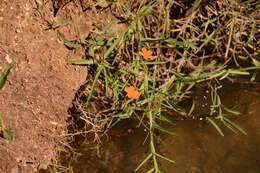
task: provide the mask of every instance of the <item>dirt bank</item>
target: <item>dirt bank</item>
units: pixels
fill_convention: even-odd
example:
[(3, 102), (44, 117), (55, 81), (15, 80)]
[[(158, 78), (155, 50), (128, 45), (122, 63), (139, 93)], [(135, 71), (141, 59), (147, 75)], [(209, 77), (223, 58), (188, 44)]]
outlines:
[[(67, 110), (74, 96), (75, 92), (85, 79), (86, 75), (84, 67), (77, 67), (68, 65), (67, 62), (71, 59), (80, 58), (82, 55), (82, 50), (70, 51), (57, 39), (57, 33), (59, 30), (72, 38), (78, 29), (75, 23), (66, 28), (50, 29), (48, 23), (54, 21), (52, 4), (49, 3), (43, 7), (37, 8), (37, 4), (31, 0), (0, 0), (0, 58), (1, 72), (8, 64), (8, 60), (15, 60), (17, 63), (8, 78), (8, 81), (5, 86), (0, 92), (0, 111), (3, 117), (6, 127), (14, 133), (15, 140), (9, 143), (6, 139), (0, 138), (0, 173), (33, 172), (40, 168), (44, 168), (51, 163), (55, 163), (57, 153), (55, 147), (60, 144), (66, 132), (66, 120), (68, 116)], [(73, 18), (68, 12), (66, 18)], [(79, 7), (73, 7), (75, 13)], [(75, 15), (81, 16), (77, 12)], [(84, 28), (86, 32), (89, 28)]]

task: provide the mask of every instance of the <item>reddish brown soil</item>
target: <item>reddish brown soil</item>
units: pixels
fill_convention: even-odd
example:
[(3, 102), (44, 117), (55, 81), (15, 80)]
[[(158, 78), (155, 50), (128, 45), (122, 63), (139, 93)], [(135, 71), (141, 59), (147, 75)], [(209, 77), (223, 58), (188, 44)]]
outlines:
[[(76, 91), (86, 78), (86, 72), (84, 67), (79, 67), (68, 65), (67, 62), (72, 59), (80, 59), (82, 56), (82, 50), (69, 51), (57, 38), (57, 31), (60, 31), (71, 39), (78, 37), (79, 35), (83, 37), (87, 35), (91, 29), (91, 19), (79, 12), (83, 11), (74, 3), (67, 7), (67, 11), (66, 15), (59, 15), (55, 20), (64, 20), (73, 18), (79, 16), (74, 22), (68, 26), (55, 29), (45, 30), (48, 26), (48, 22), (54, 21), (53, 10), (51, 2), (38, 8), (33, 0), (0, 0), (0, 60), (1, 72), (8, 64), (8, 57), (17, 62), (11, 73), (5, 86), (0, 92), (0, 111), (3, 117), (6, 127), (14, 133), (15, 140), (9, 143), (6, 139), (0, 138), (0, 173), (17, 173), (23, 172), (30, 173), (47, 167), (47, 165), (56, 163), (57, 153), (55, 148), (62, 142), (66, 133), (66, 120), (69, 116), (67, 110), (70, 105)], [(79, 26), (79, 21), (86, 21)], [(73, 8), (73, 12), (68, 10)]]

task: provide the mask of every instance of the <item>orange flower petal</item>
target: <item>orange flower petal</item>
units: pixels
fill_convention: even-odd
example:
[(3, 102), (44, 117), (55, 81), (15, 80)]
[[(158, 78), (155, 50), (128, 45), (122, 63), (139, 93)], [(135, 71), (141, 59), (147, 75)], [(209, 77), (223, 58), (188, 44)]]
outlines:
[(127, 97), (133, 99), (139, 99), (140, 95), (140, 93), (132, 86), (126, 88), (123, 90), (127, 93)]
[(147, 48), (142, 48), (140, 53), (139, 51), (139, 53), (142, 57), (143, 55), (143, 58), (147, 60), (151, 60), (155, 59), (155, 56), (152, 56), (152, 51), (145, 49)]

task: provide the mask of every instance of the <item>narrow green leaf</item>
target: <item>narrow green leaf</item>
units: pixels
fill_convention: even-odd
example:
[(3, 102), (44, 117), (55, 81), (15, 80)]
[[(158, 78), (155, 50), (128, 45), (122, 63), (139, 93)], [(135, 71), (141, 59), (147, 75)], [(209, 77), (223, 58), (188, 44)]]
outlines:
[(248, 58), (249, 57), (245, 56), (240, 55), (237, 57), (243, 60), (247, 60)]
[(152, 156), (152, 153), (150, 153), (138, 166), (135, 170), (136, 173)]
[(120, 42), (124, 37), (127, 32), (129, 31), (129, 27), (125, 29), (124, 32), (123, 31), (120, 35), (115, 41), (104, 54), (103, 58), (105, 59), (108, 58), (108, 57)]
[(167, 133), (171, 135), (176, 135), (176, 133), (168, 129), (162, 127), (157, 124), (153, 126), (155, 128), (163, 132)]
[(172, 39), (165, 39), (167, 40), (163, 40), (167, 43), (174, 44), (180, 46), (186, 46), (187, 45), (196, 47), (197, 44), (195, 42), (187, 41), (183, 40), (185, 41), (179, 41)]
[(251, 44), (253, 40), (258, 29), (257, 30), (257, 25), (256, 21), (253, 21), (252, 25), (250, 26), (252, 27), (251, 32), (246, 43), (247, 44)]
[(147, 65), (157, 65), (166, 64), (168, 62), (164, 61), (166, 62), (155, 62), (145, 61), (144, 64)]
[(108, 73), (110, 72), (107, 72), (106, 68), (103, 69), (104, 78), (105, 82), (104, 80), (105, 84), (105, 94), (108, 98), (109, 96), (109, 90), (110, 92), (109, 88), (110, 90), (109, 85), (109, 81), (111, 81), (111, 80)]
[(3, 129), (5, 128), (2, 116), (0, 113), (0, 128)]
[(258, 67), (260, 67), (260, 62), (254, 58), (252, 58), (253, 64)]
[(227, 71), (232, 74), (243, 75), (249, 75), (250, 73), (246, 71), (239, 70), (235, 69), (231, 69)]
[(225, 121), (223, 121), (223, 124), (233, 132), (237, 134), (238, 132), (237, 131), (232, 125)]
[(222, 105), (222, 106), (224, 109), (226, 111), (235, 115), (239, 115), (240, 113), (240, 112), (230, 109)]
[(88, 59), (90, 60), (75, 60), (69, 61), (69, 64), (76, 65), (90, 65), (95, 63), (93, 59)]
[(0, 78), (0, 88), (1, 90), (4, 86), (6, 82), (8, 76), (11, 70), (14, 66), (16, 63), (14, 60), (11, 64), (10, 63), (6, 69), (5, 69)]
[(177, 163), (171, 159), (161, 155), (157, 153), (155, 153), (156, 156), (168, 161), (172, 163)]
[(120, 113), (112, 116), (112, 117), (117, 118), (123, 119), (127, 119), (131, 117), (134, 111), (132, 111), (134, 110), (130, 107), (129, 106), (127, 112), (123, 113)]
[(231, 28), (229, 28), (229, 32), (228, 41), (226, 48), (226, 51), (224, 57), (227, 58), (228, 58), (228, 55), (229, 51), (232, 38), (234, 27), (236, 20), (235, 22), (235, 17), (233, 17), (231, 24)]
[(224, 121), (225, 121), (237, 130), (241, 132), (242, 134), (247, 135), (247, 134), (242, 128), (232, 121), (225, 117), (223, 117)]
[(207, 20), (206, 22), (201, 25), (201, 27), (203, 27), (208, 26), (208, 25), (213, 23), (217, 20), (218, 20), (220, 16), (223, 16), (223, 14), (220, 14), (220, 15), (216, 17), (211, 19), (212, 20)]
[(146, 171), (146, 173), (150, 173), (154, 172), (155, 168), (151, 168), (150, 170)]
[(257, 69), (260, 70), (260, 66), (253, 66), (255, 67), (249, 67), (241, 69), (246, 71), (249, 70), (253, 70)]
[(81, 45), (72, 41), (66, 40), (68, 39), (63, 39), (65, 45), (69, 47), (70, 48), (77, 48), (81, 47)]
[(2, 131), (4, 138), (10, 141), (13, 141), (14, 140), (13, 133), (7, 129), (5, 127), (3, 119), (1, 113), (0, 116), (0, 131), (1, 129), (0, 134), (1, 132)]
[(58, 36), (64, 43), (64, 44), (70, 48), (77, 48), (81, 47), (81, 45), (72, 41), (67, 40), (65, 37), (62, 33), (58, 32)]
[(65, 22), (54, 23), (52, 27), (54, 29), (64, 26), (71, 24), (73, 21), (74, 20), (70, 20)]
[(190, 116), (194, 110), (196, 105), (196, 101), (194, 100), (193, 99), (191, 108), (188, 114), (186, 115)]
[(137, 102), (137, 104), (136, 102), (137, 106), (141, 106), (145, 104), (150, 102), (151, 100), (152, 102), (152, 98), (150, 97), (146, 99), (144, 99), (142, 100)]
[(193, 12), (197, 10), (200, 6), (202, 0), (195, 0), (195, 2), (193, 4), (192, 10)]
[(89, 102), (92, 97), (94, 90), (96, 87), (97, 82), (100, 75), (103, 69), (103, 66), (99, 65), (97, 69), (97, 71), (95, 75), (91, 89), (88, 95), (87, 100), (85, 104), (87, 107), (89, 103)]
[(3, 134), (4, 138), (8, 140), (9, 141), (13, 141), (14, 139), (13, 132), (12, 132), (7, 129), (3, 129)]
[(216, 33), (216, 31), (213, 31), (209, 36), (197, 50), (195, 53), (196, 54), (205, 46), (213, 39)]
[(224, 135), (224, 134), (217, 124), (211, 119), (211, 118), (207, 117), (206, 118), (216, 129), (223, 137)]
[(160, 115), (159, 119), (162, 121), (166, 122), (172, 125), (176, 125), (172, 120), (163, 115)]
[(222, 77), (218, 79), (221, 80), (222, 80), (226, 78), (226, 76), (227, 78), (229, 74), (230, 74), (228, 70), (226, 73), (224, 73)]
[(255, 81), (257, 76), (258, 76), (259, 72), (260, 71), (254, 71), (250, 79), (251, 82), (254, 82)]
[(152, 0), (151, 2), (141, 9), (139, 13), (136, 15), (141, 18), (142, 18), (150, 14), (151, 11), (155, 4), (157, 4), (157, 1), (156, 0)]
[(175, 74), (174, 76), (173, 74), (170, 78), (169, 80), (168, 78), (168, 81), (164, 83), (161, 87), (162, 88), (164, 92), (166, 92), (171, 89), (172, 89), (174, 82), (176, 78)]

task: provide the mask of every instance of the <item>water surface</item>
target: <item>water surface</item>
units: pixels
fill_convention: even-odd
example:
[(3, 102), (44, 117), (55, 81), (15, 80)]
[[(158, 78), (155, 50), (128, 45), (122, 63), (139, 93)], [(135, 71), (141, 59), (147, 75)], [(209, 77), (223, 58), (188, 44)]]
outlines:
[[(240, 125), (248, 134), (247, 136), (241, 134), (237, 134), (222, 126), (225, 137), (220, 136), (214, 128), (209, 124), (203, 121), (193, 120), (184, 120), (176, 122), (175, 126), (171, 127), (178, 135), (174, 136), (164, 134), (160, 135), (160, 139), (157, 148), (158, 151), (176, 161), (176, 165), (164, 161), (160, 161), (160, 166), (162, 173), (260, 173), (260, 85), (245, 86), (232, 84), (223, 87), (220, 93), (223, 104), (230, 106), (237, 106), (237, 110), (242, 114), (234, 119), (234, 122)], [(73, 164), (74, 173), (133, 173), (138, 163), (144, 158), (148, 151), (147, 146), (142, 144), (146, 135), (143, 128), (135, 128), (135, 123), (129, 123), (129, 121), (124, 121), (113, 129), (109, 138), (104, 139), (98, 155), (95, 150), (84, 152)], [(200, 103), (202, 113), (207, 100), (206, 90), (202, 90), (197, 97), (201, 97)]]

